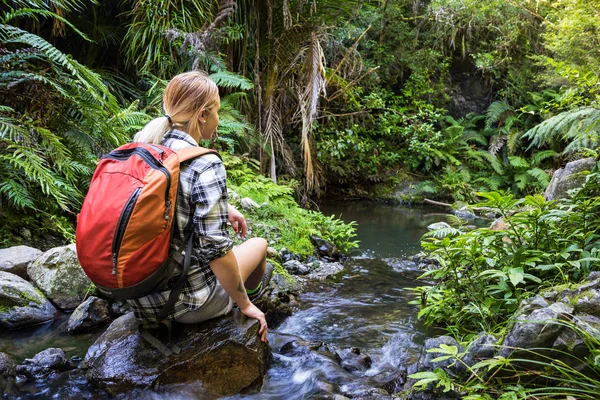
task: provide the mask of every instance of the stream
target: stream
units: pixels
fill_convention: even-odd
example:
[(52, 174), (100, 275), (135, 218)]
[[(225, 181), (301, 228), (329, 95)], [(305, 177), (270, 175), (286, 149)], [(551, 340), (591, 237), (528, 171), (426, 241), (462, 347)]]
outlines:
[[(275, 329), (269, 332), (269, 341), (273, 354), (273, 362), (268, 372), (261, 392), (253, 395), (237, 395), (230, 399), (301, 399), (331, 397), (337, 394), (358, 397), (372, 388), (380, 388), (417, 360), (422, 342), (436, 333), (427, 331), (417, 319), (418, 306), (407, 304), (413, 297), (409, 288), (421, 285), (416, 279), (419, 274), (405, 258), (420, 251), (419, 241), (428, 224), (445, 219), (438, 209), (424, 208), (411, 208), (371, 203), (354, 202), (345, 204), (324, 204), (321, 209), (326, 216), (334, 214), (346, 221), (358, 221), (357, 233), (360, 247), (352, 251), (343, 271), (335, 279), (324, 282), (316, 290), (302, 294), (300, 298), (300, 310)], [(76, 336), (67, 335), (65, 327), (68, 315), (52, 323), (31, 329), (9, 332), (0, 332), (0, 351), (10, 354), (19, 362), (49, 347), (62, 347), (75, 362), (84, 357), (87, 349), (102, 331)], [(76, 371), (47, 382), (18, 384), (13, 393), (8, 393), (9, 398), (62, 399), (70, 398), (103, 399), (108, 398), (104, 393), (88, 385), (81, 373)], [(128, 399), (182, 399), (209, 398), (199, 385), (190, 384), (164, 387), (156, 390), (135, 391), (119, 398)], [(370, 366), (360, 369), (344, 368), (331, 356), (336, 352), (346, 354), (352, 348), (371, 358)], [(304, 344), (290, 351), (286, 344), (293, 341)]]

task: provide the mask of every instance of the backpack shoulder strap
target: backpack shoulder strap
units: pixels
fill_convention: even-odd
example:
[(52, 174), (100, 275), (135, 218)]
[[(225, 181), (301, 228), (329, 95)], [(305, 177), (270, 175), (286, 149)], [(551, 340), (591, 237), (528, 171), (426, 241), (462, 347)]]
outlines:
[(179, 159), (180, 163), (189, 160), (202, 156), (206, 154), (215, 154), (221, 158), (219, 154), (216, 150), (199, 147), (189, 147), (176, 151)]

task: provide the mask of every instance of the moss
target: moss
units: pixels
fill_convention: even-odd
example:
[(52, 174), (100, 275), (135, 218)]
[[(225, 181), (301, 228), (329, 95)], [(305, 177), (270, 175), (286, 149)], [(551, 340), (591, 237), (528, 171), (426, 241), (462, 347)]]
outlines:
[(276, 261), (272, 259), (268, 259), (268, 262), (272, 264), (274, 267), (274, 272), (278, 275), (282, 276), (286, 281), (292, 285), (295, 283), (294, 277), (291, 275), (289, 273), (281, 264)]
[(592, 298), (593, 298), (595, 293), (594, 291), (590, 289), (591, 290), (587, 290), (575, 296), (570, 298), (570, 302), (572, 306), (576, 305), (579, 300), (585, 297)]

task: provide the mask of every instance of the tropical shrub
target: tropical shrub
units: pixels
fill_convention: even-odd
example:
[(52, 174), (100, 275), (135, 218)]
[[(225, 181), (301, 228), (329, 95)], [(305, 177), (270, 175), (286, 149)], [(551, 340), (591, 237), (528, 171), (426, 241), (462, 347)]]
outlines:
[(415, 289), (421, 297), (417, 302), (423, 305), (418, 315), (430, 324), (443, 324), (458, 335), (483, 330), (489, 331), (495, 329), (515, 311), (523, 299), (533, 295), (544, 287), (581, 281), (591, 271), (600, 269), (600, 222), (596, 216), (600, 209), (600, 174), (597, 166), (583, 188), (573, 191), (570, 198), (547, 202), (539, 195), (518, 199), (509, 194), (495, 192), (476, 194), (486, 200), (479, 203), (479, 207), (488, 207), (502, 217), (507, 225), (506, 230), (493, 230), (485, 227), (466, 232), (461, 227), (427, 233), (423, 238), (422, 246), (440, 265), (424, 273), (422, 279), (433, 280), (433, 285)]

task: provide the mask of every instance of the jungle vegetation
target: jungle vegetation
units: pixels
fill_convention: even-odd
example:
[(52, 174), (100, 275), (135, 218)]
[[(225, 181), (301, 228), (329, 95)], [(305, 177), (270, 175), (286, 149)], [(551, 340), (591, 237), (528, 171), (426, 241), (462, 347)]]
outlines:
[(576, 283), (598, 267), (598, 171), (593, 172), (586, 187), (562, 202), (547, 202), (540, 196), (554, 171), (574, 159), (600, 156), (600, 0), (381, 0), (377, 1), (287, 0), (186, 0), (1, 0), (0, 5), (0, 242), (4, 246), (21, 242), (25, 229), (36, 235), (58, 232), (71, 241), (76, 217), (98, 156), (129, 140), (146, 121), (162, 113), (160, 102), (163, 87), (174, 74), (192, 69), (206, 70), (222, 89), (220, 137), (212, 144), (226, 154), (230, 184), (237, 193), (271, 204), (254, 217), (274, 221), (287, 214), (301, 236), (282, 239), (288, 247), (305, 256), (311, 252), (309, 236), (316, 233), (336, 242), (341, 249), (352, 247), (353, 228), (311, 210), (322, 196), (389, 198), (398, 184), (410, 185), (412, 194), (400, 200), (416, 203), (426, 198), (448, 201), (480, 202), (505, 216), (513, 228), (508, 231), (510, 246), (503, 242), (505, 234), (454, 227), (445, 238), (426, 238), (423, 246), (443, 264), (431, 277), (438, 283), (427, 294), (421, 315), (429, 323), (441, 324), (462, 340), (477, 331), (500, 328), (522, 300), (551, 285)]

